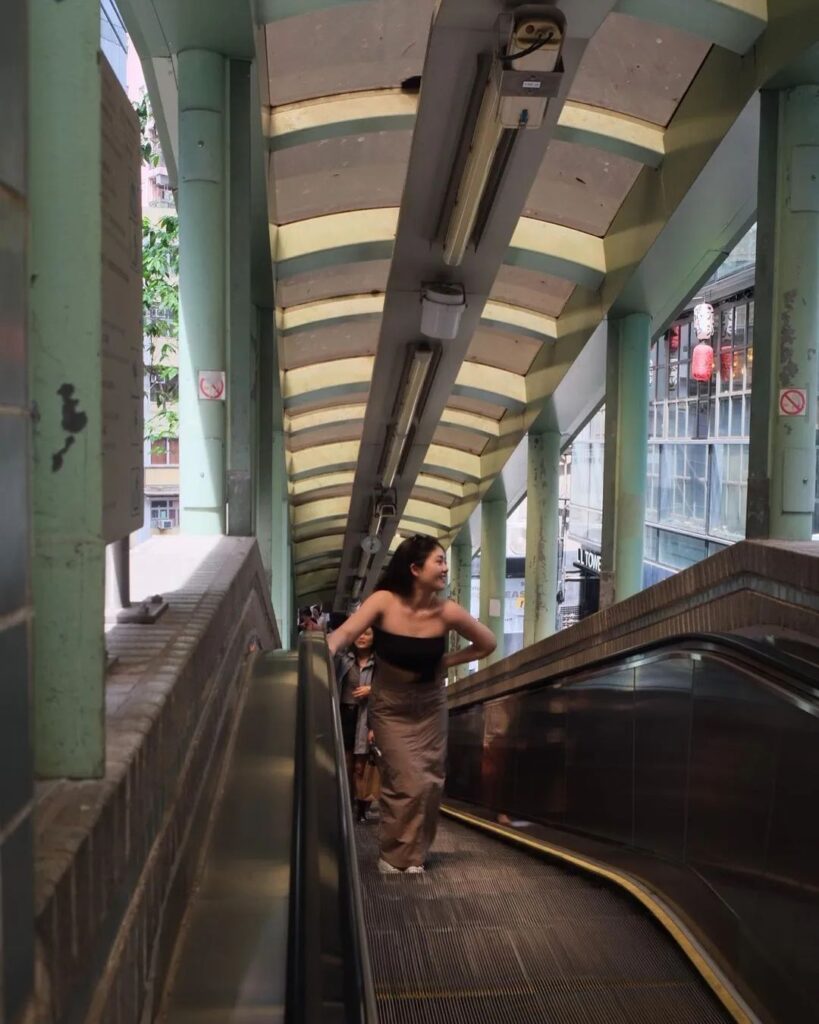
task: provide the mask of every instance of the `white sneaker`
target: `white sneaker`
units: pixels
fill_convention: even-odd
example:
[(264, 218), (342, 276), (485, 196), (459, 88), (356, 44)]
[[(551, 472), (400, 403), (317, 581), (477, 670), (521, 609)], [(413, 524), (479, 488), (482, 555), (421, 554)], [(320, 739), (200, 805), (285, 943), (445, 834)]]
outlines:
[(378, 869), (381, 874), (417, 874), (424, 873), (425, 870), (423, 866), (414, 865), (404, 869), (397, 868), (382, 858), (378, 860)]
[(402, 870), (395, 867), (382, 858), (379, 858), (378, 863), (378, 871), (382, 874), (398, 874), (403, 873)]

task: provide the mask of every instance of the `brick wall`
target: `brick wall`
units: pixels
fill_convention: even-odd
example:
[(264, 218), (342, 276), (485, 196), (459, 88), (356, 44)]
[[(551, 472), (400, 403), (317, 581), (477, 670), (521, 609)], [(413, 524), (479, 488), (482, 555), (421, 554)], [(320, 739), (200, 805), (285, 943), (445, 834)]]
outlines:
[(15, 1024), (24, 1014), (32, 986), (33, 962), (32, 895), (32, 764), (29, 705), (31, 599), (29, 581), (29, 509), (28, 476), (30, 422), (27, 387), (26, 168), (25, 164), (27, 71), (26, 0), (7, 0), (3, 5), (0, 39), (0, 90), (3, 114), (0, 118), (0, 1024)]
[(734, 632), (751, 635), (796, 634), (819, 636), (819, 547), (813, 543), (740, 542), (714, 556), (491, 666), (455, 682), (448, 690), (450, 707), (459, 707), (524, 686), (542, 681), (547, 674), (556, 676), (630, 649), (680, 634)]
[(102, 1024), (137, 1024), (147, 1002), (158, 996), (194, 876), (221, 765), (243, 690), (251, 648), (279, 645), (257, 545), (245, 538), (221, 538), (195, 558), (201, 539), (177, 537), (152, 541), (154, 557), (188, 561), (194, 569), (181, 587), (167, 595), (171, 609), (155, 626), (117, 626), (107, 636), (108, 653), (119, 659), (107, 679), (107, 766), (104, 780), (78, 783), (63, 781), (40, 785), (37, 797), (36, 916), (38, 1022), (87, 1021)]

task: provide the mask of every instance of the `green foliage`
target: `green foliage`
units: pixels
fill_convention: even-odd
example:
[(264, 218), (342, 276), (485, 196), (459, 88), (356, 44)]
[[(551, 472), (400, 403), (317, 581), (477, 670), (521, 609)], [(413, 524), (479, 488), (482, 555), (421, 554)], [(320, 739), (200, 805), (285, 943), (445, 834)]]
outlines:
[(145, 164), (154, 167), (159, 165), (161, 158), (161, 151), (155, 139), (155, 129), (147, 93), (145, 93), (140, 101), (133, 104), (135, 110), (138, 116), (140, 128), (140, 139), (142, 159)]
[[(151, 441), (178, 437), (177, 389), (173, 385), (178, 374), (176, 363), (179, 311), (178, 277), (179, 269), (179, 245), (178, 222), (175, 215), (167, 215), (154, 224), (147, 217), (143, 218), (142, 252), (143, 260), (143, 330), (145, 338), (145, 377), (152, 382), (153, 400), (158, 412), (145, 423), (146, 437)], [(156, 139), (149, 99), (145, 95), (134, 107), (139, 117), (142, 160), (153, 168), (161, 163), (161, 153)]]

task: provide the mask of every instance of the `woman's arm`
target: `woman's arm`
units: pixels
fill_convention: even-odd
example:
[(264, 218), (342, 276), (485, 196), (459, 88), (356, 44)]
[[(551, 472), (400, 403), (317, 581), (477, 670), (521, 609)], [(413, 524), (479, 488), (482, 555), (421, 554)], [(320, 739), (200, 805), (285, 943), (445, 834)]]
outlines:
[(476, 660), (481, 660), (493, 652), (497, 646), (495, 637), (491, 630), (473, 617), (454, 601), (447, 601), (444, 607), (444, 620), (449, 630), (453, 629), (470, 642), (469, 646), (461, 650), (445, 655), (442, 662), (445, 669)]
[(385, 608), (390, 595), (388, 591), (377, 591), (362, 603), (361, 607), (354, 613), (339, 627), (328, 636), (328, 646), (332, 655), (347, 648), (352, 642), (379, 619)]

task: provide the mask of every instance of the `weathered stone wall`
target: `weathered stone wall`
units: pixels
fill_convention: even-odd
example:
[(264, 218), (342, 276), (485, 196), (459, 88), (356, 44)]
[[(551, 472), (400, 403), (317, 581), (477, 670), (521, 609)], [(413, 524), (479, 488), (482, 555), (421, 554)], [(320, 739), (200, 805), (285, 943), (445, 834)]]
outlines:
[(187, 561), (192, 571), (179, 589), (167, 594), (171, 608), (155, 626), (116, 626), (107, 636), (109, 654), (118, 659), (107, 680), (107, 766), (104, 780), (48, 783), (39, 787), (36, 809), (37, 1020), (43, 1024), (86, 1021), (101, 1024), (137, 1024), (147, 1002), (158, 996), (198, 863), (203, 836), (253, 650), (278, 646), (278, 637), (256, 542), (241, 538), (202, 539), (165, 537), (152, 548), (152, 556)]

